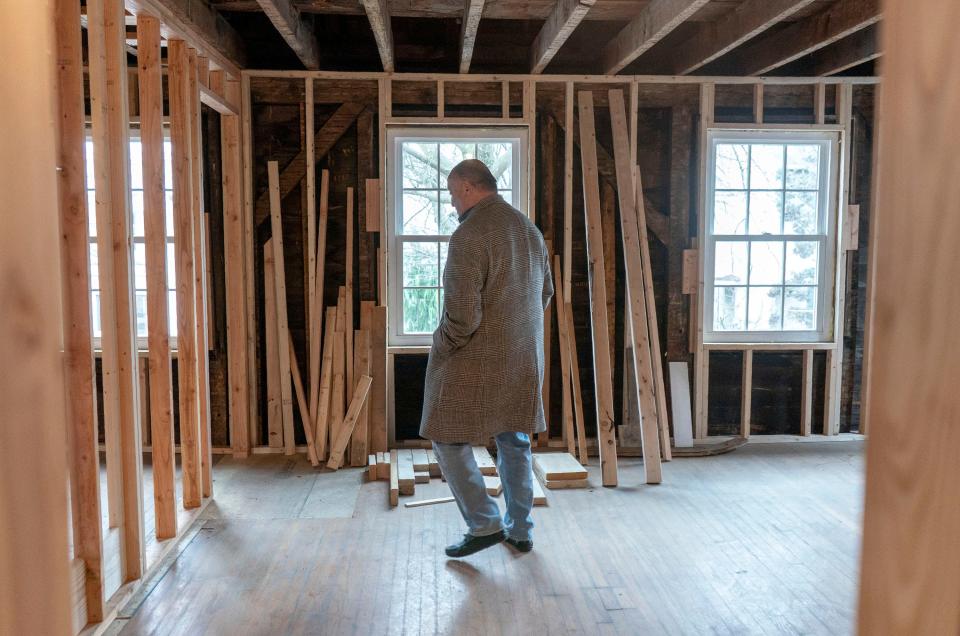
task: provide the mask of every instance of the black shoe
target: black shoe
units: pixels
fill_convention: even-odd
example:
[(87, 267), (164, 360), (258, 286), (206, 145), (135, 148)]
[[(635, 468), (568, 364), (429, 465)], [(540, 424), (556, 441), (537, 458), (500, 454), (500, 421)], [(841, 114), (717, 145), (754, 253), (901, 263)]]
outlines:
[(504, 541), (506, 535), (502, 530), (492, 534), (481, 536), (474, 536), (470, 534), (464, 535), (464, 539), (460, 543), (446, 547), (445, 552), (447, 556), (457, 558), (464, 557), (475, 553)]
[(506, 543), (511, 546), (518, 551), (524, 553), (530, 552), (533, 548), (532, 540), (520, 540), (509, 537), (508, 536), (505, 540)]

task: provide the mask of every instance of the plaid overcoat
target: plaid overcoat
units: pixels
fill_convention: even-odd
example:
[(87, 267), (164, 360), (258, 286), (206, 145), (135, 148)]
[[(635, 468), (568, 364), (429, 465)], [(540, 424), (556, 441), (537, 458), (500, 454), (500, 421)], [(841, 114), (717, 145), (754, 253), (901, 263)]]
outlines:
[(531, 434), (545, 430), (542, 390), (544, 367), (544, 311), (554, 293), (548, 255), (541, 232), (526, 216), (505, 202), (499, 195), (490, 195), (465, 213), (450, 239), (443, 277), (445, 309), (434, 335), (427, 368), (420, 436), (441, 443), (483, 443), (500, 432), (522, 432)]

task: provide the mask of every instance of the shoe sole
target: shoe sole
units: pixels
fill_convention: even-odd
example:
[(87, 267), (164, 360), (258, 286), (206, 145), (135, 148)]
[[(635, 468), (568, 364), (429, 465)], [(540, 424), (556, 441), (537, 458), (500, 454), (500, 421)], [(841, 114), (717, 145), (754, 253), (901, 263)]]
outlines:
[(467, 551), (451, 553), (451, 552), (445, 550), (446, 555), (451, 558), (459, 558), (466, 557), (504, 542), (505, 541), (505, 537), (496, 541)]

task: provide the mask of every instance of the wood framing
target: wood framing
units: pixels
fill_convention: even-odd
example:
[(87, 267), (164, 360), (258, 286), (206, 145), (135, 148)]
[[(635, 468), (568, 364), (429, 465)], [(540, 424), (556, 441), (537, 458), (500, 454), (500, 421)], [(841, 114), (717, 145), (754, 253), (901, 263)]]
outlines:
[(571, 299), (572, 255), (573, 223), (574, 122), (574, 95), (573, 82), (566, 82), (564, 88), (564, 185), (563, 230), (564, 243), (563, 248), (563, 296), (567, 299)]
[(660, 446), (658, 434), (658, 416), (651, 360), (651, 347), (646, 305), (653, 299), (645, 293), (643, 281), (643, 269), (633, 173), (629, 155), (629, 138), (623, 92), (617, 88), (609, 91), (609, 104), (617, 177), (617, 190), (619, 202), (627, 292), (626, 329), (629, 335), (635, 376), (634, 387), (638, 394), (641, 422), (641, 441), (644, 459), (644, 472), (646, 483), (654, 484), (662, 482), (660, 459)]
[(301, 16), (299, 11), (293, 4), (291, 0), (257, 0), (257, 3), (283, 38), (307, 69), (317, 70), (320, 65), (319, 49), (316, 36), (311, 25)]
[(199, 81), (200, 72), (196, 52), (191, 49), (189, 53), (190, 72), (189, 77), (189, 94), (191, 125), (191, 145), (193, 177), (191, 190), (192, 202), (194, 253), (196, 336), (199, 426), (199, 449), (202, 497), (209, 497), (212, 493), (212, 470), (209, 371), (209, 316), (207, 306), (208, 300), (207, 235), (208, 229), (203, 204), (203, 155), (201, 145), (201, 131)]
[(165, 39), (175, 39), (187, 41), (220, 68), (238, 79), (241, 69), (247, 66), (247, 58), (244, 44), (240, 36), (227, 21), (206, 3), (202, 3), (195, 0), (125, 0), (124, 4), (127, 10), (137, 16), (142, 12), (158, 17), (162, 24), (162, 34)]
[(691, 35), (679, 45), (672, 49), (668, 60), (665, 52), (662, 56), (663, 67), (658, 63), (662, 60), (651, 61), (651, 67), (655, 64), (659, 67), (668, 69), (670, 73), (680, 75), (691, 73), (731, 51), (811, 4), (813, 0), (749, 0), (737, 6), (721, 17), (716, 22), (699, 24)]
[[(60, 15), (61, 3), (15, 3), (4, 7), (4, 18), (0, 23), (0, 83), (14, 92), (0, 103), (0, 116), (4, 122), (4, 140), (0, 148), (0, 182), (5, 200), (30, 213), (9, 213), (5, 203), (0, 238), (0, 357), (8, 367), (0, 384), (0, 494), (3, 520), (0, 524), (0, 626), (0, 634), (72, 634), (68, 531), (67, 484), (63, 361), (61, 357), (60, 268), (57, 256), (59, 231), (58, 210), (57, 173), (57, 120), (57, 64), (61, 63), (55, 29), (56, 21), (79, 10), (78, 6)], [(78, 107), (69, 91), (61, 84), (61, 100), (70, 99), (74, 113)], [(70, 68), (75, 88), (81, 68)], [(71, 127), (74, 133), (82, 130), (82, 118)], [(76, 176), (83, 188), (83, 166)], [(78, 61), (79, 47), (70, 59)], [(80, 28), (77, 20), (69, 28)], [(79, 45), (79, 33), (72, 40)]]
[(606, 286), (600, 211), (599, 177), (597, 170), (595, 125), (592, 92), (580, 91), (578, 95), (581, 158), (585, 207), (585, 217), (593, 342), (594, 375), (596, 395), (597, 425), (602, 478), (603, 486), (617, 486), (617, 463), (615, 430), (613, 416), (612, 370), (610, 358), (609, 325), (607, 314)]
[(575, 455), (575, 447), (576, 439), (574, 430), (571, 381), (570, 374), (571, 366), (569, 341), (571, 337), (567, 329), (567, 322), (565, 314), (566, 306), (563, 290), (561, 268), (559, 255), (554, 255), (554, 268), (553, 272), (555, 293), (553, 303), (556, 307), (559, 345), (561, 357), (561, 367), (562, 423), (563, 436), (566, 441), (567, 450), (571, 455)]
[(289, 349), (283, 346), (289, 336), (282, 221), (279, 192), (279, 169), (276, 161), (268, 161), (268, 172), (272, 235), (274, 258), (274, 276), (277, 323), (277, 344), (279, 359), (281, 410), (284, 442), (284, 453), (291, 456), (295, 451)]
[(390, 73), (394, 72), (394, 55), (390, 13), (388, 4), (386, 0), (360, 0), (370, 22), (379, 53), (384, 72)]
[(189, 85), (189, 57), (186, 43), (172, 39), (168, 45), (170, 121), (172, 154), (174, 219), (176, 256), (176, 283), (178, 388), (183, 494), (183, 504), (186, 509), (200, 506), (199, 427), (195, 300), (194, 253), (194, 227), (192, 215), (192, 182), (193, 178), (191, 142), (191, 115)]
[(650, 48), (706, 4), (708, 0), (651, 0), (631, 22), (611, 41), (605, 46), (600, 55), (604, 72), (613, 76)]
[(265, 352), (266, 360), (267, 433), (268, 447), (279, 448), (283, 447), (283, 431), (280, 390), (279, 355), (277, 341), (277, 322), (273, 242), (272, 238), (266, 241), (263, 247)]
[(354, 257), (354, 191), (352, 187), (347, 187), (346, 216), (345, 221), (346, 235), (345, 240), (346, 244), (345, 259), (345, 299), (344, 308), (345, 324), (344, 328), (346, 369), (345, 376), (346, 399), (348, 404), (352, 399), (355, 375), (353, 370), (354, 358), (354, 289), (353, 285), (354, 273), (353, 265)]
[(875, 316), (870, 333), (869, 402), (865, 403), (871, 433), (866, 448), (866, 479), (858, 621), (859, 635), (948, 634), (960, 632), (960, 613), (955, 611), (960, 593), (960, 510), (955, 504), (956, 485), (960, 479), (960, 430), (954, 422), (960, 403), (956, 384), (960, 371), (954, 316), (958, 300), (956, 252), (948, 238), (960, 234), (960, 217), (943, 211), (960, 197), (960, 168), (951, 131), (960, 112), (960, 96), (956, 83), (943, 81), (944, 63), (956, 59), (960, 49), (955, 30), (957, 11), (955, 3), (885, 3), (883, 40), (891, 45), (884, 59), (884, 88), (880, 91), (879, 118), (884, 152), (879, 155), (874, 217), (882, 229), (876, 241), (874, 294)]
[(373, 379), (370, 401), (370, 450), (379, 452), (387, 450), (388, 442), (386, 409), (388, 401), (386, 390), (387, 360), (386, 347), (387, 325), (387, 306), (377, 306), (372, 309), (370, 328), (370, 374)]
[[(698, 229), (697, 234), (698, 246), (696, 323), (691, 329), (695, 344), (694, 373), (694, 406), (693, 411), (695, 439), (704, 439), (708, 433), (707, 408), (709, 376), (709, 350), (704, 348), (703, 331), (704, 309), (704, 273), (705, 217), (702, 211), (698, 215)], [(714, 122), (715, 94), (715, 84), (708, 82), (700, 85), (699, 116), (699, 149), (707, 148), (707, 130)], [(703, 201), (706, 194), (706, 174), (707, 160), (705, 152), (699, 152), (698, 191), (700, 200)]]
[(811, 433), (812, 411), (813, 385), (813, 350), (803, 350), (802, 371), (801, 410), (800, 435), (808, 437)]
[(557, 0), (556, 4), (535, 39), (531, 49), (530, 74), (542, 73), (568, 38), (595, 4), (596, 0)]
[(168, 324), (168, 276), (166, 258), (167, 249), (162, 126), (163, 100), (161, 77), (161, 38), (159, 20), (141, 13), (137, 20), (139, 109), (143, 173), (144, 223), (146, 268), (149, 374), (149, 394), (155, 529), (157, 539), (168, 539), (177, 535), (174, 441), (171, 363)]
[(879, 58), (881, 54), (878, 39), (879, 26), (874, 24), (856, 32), (832, 45), (814, 52), (804, 63), (804, 67), (810, 74), (826, 76), (835, 74), (875, 59)]
[[(248, 373), (248, 353), (246, 343), (246, 334), (248, 324), (246, 298), (247, 272), (244, 242), (244, 214), (242, 196), (241, 118), (237, 115), (221, 115), (221, 137), (223, 205), (224, 261), (227, 339), (227, 380), (230, 441), (236, 459), (247, 456), (252, 443), (248, 407), (251, 389)], [(226, 80), (224, 93), (236, 103), (240, 102), (238, 81)]]
[(750, 437), (752, 407), (753, 369), (753, 350), (748, 349), (742, 352), (741, 404), (740, 436), (746, 439)]
[(821, 49), (879, 21), (881, 17), (881, 0), (846, 0), (832, 5), (814, 15), (794, 23), (776, 32), (758, 37), (732, 54), (731, 68), (736, 68), (743, 76), (762, 75), (780, 66)]
[[(64, 358), (63, 363), (64, 393), (72, 523), (73, 555), (84, 563), (83, 598), (87, 622), (99, 622), (103, 618), (104, 605), (99, 462), (97, 447), (98, 430), (91, 313), (88, 213), (85, 180), (84, 84), (79, 4), (70, 0), (58, 0), (55, 4), (58, 112), (60, 124), (57, 150), (60, 244)], [(5, 157), (3, 161), (5, 174), (13, 178), (10, 168)], [(11, 232), (9, 238), (19, 241), (19, 232)], [(16, 429), (16, 419), (3, 418)], [(2, 328), (4, 338), (15, 337)], [(2, 262), (0, 269), (6, 271), (10, 264)], [(20, 421), (33, 426), (31, 418)], [(5, 463), (17, 461), (12, 458), (4, 458)], [(3, 475), (3, 479), (14, 479), (9, 475)]]
[(379, 179), (366, 179), (365, 183), (366, 193), (366, 201), (365, 228), (367, 232), (380, 232), (382, 225), (382, 202), (381, 185)]
[[(462, 20), (460, 38), (460, 52), (459, 73), (468, 73), (476, 41), (477, 33), (483, 10), (485, 0), (466, 0)], [(439, 98), (438, 105), (441, 111), (443, 100)]]
[[(329, 209), (329, 171), (325, 168), (321, 174), (320, 212), (317, 224), (315, 271), (312, 284), (313, 292), (310, 320), (312, 328), (310, 344), (310, 420), (319, 428), (317, 414), (320, 407), (321, 398), (318, 387), (322, 380), (322, 367), (318, 370), (322, 359), (325, 363), (328, 352), (326, 338), (323, 342), (324, 347), (321, 359), (320, 336), (323, 312), (323, 292), (325, 275), (326, 243)], [(327, 314), (328, 322), (330, 313), (328, 309)], [(325, 442), (321, 447), (325, 449)]]

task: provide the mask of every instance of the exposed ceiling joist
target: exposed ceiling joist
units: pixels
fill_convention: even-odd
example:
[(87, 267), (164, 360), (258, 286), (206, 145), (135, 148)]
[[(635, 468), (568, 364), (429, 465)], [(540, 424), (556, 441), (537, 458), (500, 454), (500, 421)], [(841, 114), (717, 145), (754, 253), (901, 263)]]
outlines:
[(389, 72), (394, 72), (394, 51), (389, 8), (386, 0), (360, 0), (367, 15), (373, 31), (384, 71)]
[(301, 17), (300, 13), (290, 0), (257, 0), (259, 5), (283, 38), (308, 70), (318, 70), (320, 65), (318, 44), (312, 27)]
[(811, 4), (814, 0), (748, 0), (722, 17), (717, 22), (700, 24), (694, 33), (681, 44), (672, 48), (668, 55), (665, 51), (663, 62), (657, 66), (670, 74), (688, 74), (732, 50), (795, 13)]
[(570, 35), (576, 28), (595, 4), (596, 0), (558, 0), (556, 5), (539, 32), (533, 44), (531, 56), (531, 74), (541, 73), (550, 62)]
[(643, 9), (601, 52), (604, 73), (613, 75), (617, 73), (664, 37), (706, 4), (710, 0), (651, 0)]
[(462, 21), (460, 40), (460, 58), (459, 73), (468, 73), (472, 58), (479, 25), (481, 19), (484, 6), (484, 0), (466, 0), (466, 4)]
[(761, 75), (840, 40), (878, 22), (881, 17), (881, 0), (843, 0), (812, 16), (799, 21), (785, 28), (759, 38), (731, 55), (730, 67), (742, 75)]
[(822, 49), (811, 55), (806, 68), (810, 75), (829, 76), (878, 58), (881, 54), (879, 46), (877, 25), (873, 25), (850, 36), (827, 48)]
[(239, 78), (241, 69), (246, 66), (246, 51), (242, 38), (223, 17), (203, 0), (124, 0), (125, 8), (136, 16), (142, 13), (154, 16), (160, 20), (162, 25), (161, 33), (165, 39), (181, 39), (198, 50), (199, 54), (208, 57), (215, 66), (224, 70), (234, 77)]

